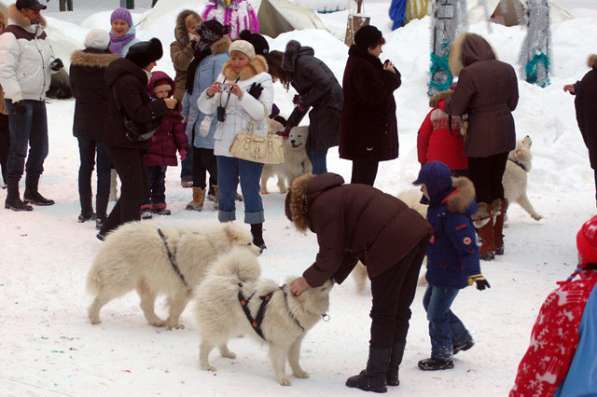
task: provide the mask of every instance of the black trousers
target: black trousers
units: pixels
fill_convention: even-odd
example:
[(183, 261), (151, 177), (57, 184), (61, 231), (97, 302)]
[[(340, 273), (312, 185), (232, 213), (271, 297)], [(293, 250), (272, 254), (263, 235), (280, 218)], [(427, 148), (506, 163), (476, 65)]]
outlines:
[(504, 192), (502, 180), (505, 170), (508, 157), (508, 152), (482, 158), (472, 157), (468, 158), (470, 178), (475, 187), (476, 193), (476, 202), (492, 203), (495, 199), (504, 199)]
[(140, 220), (140, 208), (145, 198), (147, 190), (147, 185), (142, 150), (131, 148), (109, 147), (109, 156), (121, 182), (121, 192), (118, 200), (107, 219), (102, 228), (101, 233), (105, 235), (123, 224), (131, 221)]
[(5, 183), (7, 183), (7, 165), (9, 150), (10, 134), (9, 129), (8, 116), (0, 113), (0, 166), (2, 178)]
[(594, 171), (595, 186), (596, 192), (596, 197), (595, 195), (596, 202), (596, 206), (597, 204), (597, 169), (595, 170)]
[(390, 348), (398, 342), (404, 343), (408, 332), (411, 313), (410, 307), (415, 296), (421, 265), (425, 256), (428, 241), (426, 237), (404, 258), (386, 272), (371, 280), (372, 302), (372, 308), (370, 314), (372, 320), (370, 345), (374, 348)]
[(361, 159), (359, 160), (353, 160), (351, 183), (365, 184), (366, 185), (373, 186), (377, 175), (379, 162), (377, 160)]
[(150, 166), (145, 169), (146, 174), (148, 190), (143, 204), (165, 204), (165, 180), (166, 176), (167, 166)]
[(206, 172), (209, 172), (209, 182), (210, 188), (217, 185), (217, 161), (213, 149), (197, 148), (193, 147), (193, 186), (198, 187), (202, 189), (206, 189)]

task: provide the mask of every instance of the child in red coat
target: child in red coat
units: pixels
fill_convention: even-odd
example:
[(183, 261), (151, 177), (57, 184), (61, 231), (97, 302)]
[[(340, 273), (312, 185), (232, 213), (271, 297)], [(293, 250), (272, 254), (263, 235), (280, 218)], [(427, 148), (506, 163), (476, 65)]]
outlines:
[(419, 130), (417, 141), (418, 159), (422, 167), (426, 163), (433, 161), (441, 161), (447, 165), (455, 176), (465, 176), (468, 168), (468, 162), (464, 150), (464, 141), (461, 131), (461, 121), (460, 117), (448, 115), (445, 111), (445, 97), (449, 96), (452, 91), (447, 91), (435, 97), (430, 102), (430, 106), (434, 108), (428, 113)]
[(597, 367), (596, 363), (597, 351), (597, 216), (594, 216), (582, 226), (577, 235), (577, 245), (579, 260), (578, 268), (567, 281), (560, 282), (558, 288), (548, 296), (542, 306), (532, 331), (530, 346), (519, 365), (514, 388), (510, 391), (510, 397), (552, 396), (556, 397), (585, 396), (597, 396)]
[[(168, 111), (163, 117), (159, 127), (149, 142), (144, 158), (148, 183), (148, 190), (145, 201), (141, 208), (143, 219), (151, 218), (153, 213), (164, 215), (170, 215), (165, 202), (165, 178), (167, 166), (177, 166), (176, 151), (180, 154), (181, 161), (186, 158), (187, 139), (182, 115), (179, 108)], [(153, 72), (148, 85), (148, 89), (151, 96), (156, 99), (169, 98), (175, 90), (175, 83), (165, 72)]]

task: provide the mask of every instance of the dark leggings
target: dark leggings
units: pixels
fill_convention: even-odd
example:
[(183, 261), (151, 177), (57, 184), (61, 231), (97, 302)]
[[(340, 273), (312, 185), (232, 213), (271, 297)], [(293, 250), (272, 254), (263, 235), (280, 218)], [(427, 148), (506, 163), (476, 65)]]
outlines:
[(353, 160), (351, 183), (362, 184), (373, 186), (375, 181), (378, 169), (379, 162), (376, 160), (362, 159), (360, 160)]
[(0, 113), (0, 165), (1, 173), (4, 183), (8, 182), (7, 181), (7, 159), (8, 161), (10, 135), (9, 131), (8, 116)]
[(202, 189), (206, 189), (206, 172), (209, 172), (209, 180), (210, 188), (217, 185), (217, 161), (213, 149), (193, 148), (193, 186), (198, 187)]
[(426, 253), (427, 237), (415, 247), (399, 262), (384, 273), (371, 280), (372, 304), (370, 315), (372, 320), (370, 345), (374, 348), (388, 348), (399, 342), (405, 342), (409, 327), (409, 322), (411, 315), (410, 307), (415, 295), (421, 265)]
[(473, 157), (468, 158), (470, 178), (475, 186), (476, 196), (476, 201), (490, 204), (495, 200), (500, 199), (504, 199), (504, 192), (502, 180), (505, 170), (508, 157), (508, 152), (481, 158)]

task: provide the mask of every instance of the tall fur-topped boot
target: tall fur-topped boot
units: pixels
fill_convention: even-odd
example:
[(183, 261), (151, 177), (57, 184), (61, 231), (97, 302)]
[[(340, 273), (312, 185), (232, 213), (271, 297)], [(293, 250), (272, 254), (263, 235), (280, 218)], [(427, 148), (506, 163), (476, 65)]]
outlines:
[(387, 372), (390, 360), (392, 349), (386, 348), (376, 348), (370, 347), (369, 352), (369, 358), (367, 364), (367, 368), (360, 373), (347, 379), (346, 386), (352, 388), (358, 388), (365, 391), (370, 391), (379, 393), (383, 393), (387, 392), (386, 381)]
[(480, 202), (478, 205), (478, 210), (473, 216), (473, 220), (480, 242), (480, 258), (487, 261), (495, 259), (495, 230), (494, 221), (491, 212), (491, 208), (486, 202)]
[(508, 206), (507, 200), (498, 199), (493, 202), (491, 210), (495, 225), (494, 229), (495, 243), (495, 255), (504, 255), (504, 239), (503, 231), (505, 218)]

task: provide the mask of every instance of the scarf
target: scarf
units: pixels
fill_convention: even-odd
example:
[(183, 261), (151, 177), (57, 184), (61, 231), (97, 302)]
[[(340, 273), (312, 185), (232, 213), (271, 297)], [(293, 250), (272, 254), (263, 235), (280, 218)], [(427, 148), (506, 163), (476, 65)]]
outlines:
[(191, 95), (193, 94), (195, 78), (196, 72), (198, 67), (202, 60), (203, 60), (212, 54), (211, 48), (209, 44), (200, 42), (196, 47), (194, 57), (187, 70), (187, 78), (185, 88), (188, 94)]
[(123, 56), (122, 52), (124, 47), (128, 45), (131, 41), (135, 39), (136, 35), (135, 36), (135, 31), (131, 29), (128, 33), (120, 37), (115, 37), (111, 31), (110, 34), (110, 43), (109, 48), (112, 53), (120, 55), (121, 57)]

